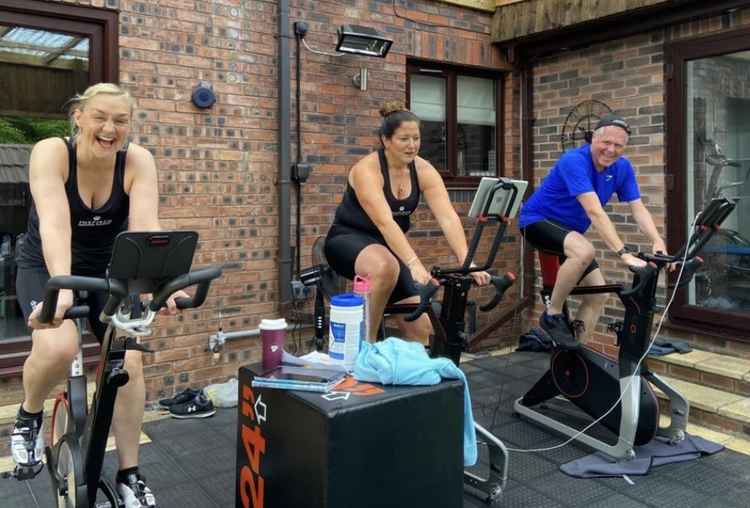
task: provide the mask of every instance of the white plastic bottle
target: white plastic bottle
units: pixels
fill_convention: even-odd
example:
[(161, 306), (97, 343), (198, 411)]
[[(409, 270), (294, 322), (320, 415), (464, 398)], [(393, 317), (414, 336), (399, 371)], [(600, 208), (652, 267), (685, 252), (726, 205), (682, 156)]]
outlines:
[(364, 336), (363, 301), (360, 296), (348, 293), (334, 296), (331, 300), (329, 335), (329, 355), (333, 362), (342, 365), (348, 370), (353, 369)]
[(371, 285), (369, 279), (356, 275), (355, 276), (353, 286), (353, 293), (363, 298), (363, 310), (364, 330), (363, 341), (371, 341), (370, 318), (370, 295)]

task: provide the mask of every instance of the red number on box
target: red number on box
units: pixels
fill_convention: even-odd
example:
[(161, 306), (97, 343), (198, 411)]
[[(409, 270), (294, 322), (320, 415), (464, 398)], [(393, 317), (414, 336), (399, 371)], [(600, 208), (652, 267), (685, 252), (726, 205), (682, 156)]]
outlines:
[[(264, 479), (258, 475), (258, 481), (256, 486), (253, 473), (249, 466), (243, 466), (240, 476), (240, 495), (243, 507), (246, 508), (263, 508), (264, 502)], [(250, 491), (248, 496), (248, 485)]]

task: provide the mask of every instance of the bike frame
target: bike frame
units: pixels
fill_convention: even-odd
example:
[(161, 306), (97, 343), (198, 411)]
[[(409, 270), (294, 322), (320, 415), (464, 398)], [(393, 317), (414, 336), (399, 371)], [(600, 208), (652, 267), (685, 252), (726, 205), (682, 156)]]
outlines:
[[(58, 439), (45, 450), (56, 499), (75, 508), (94, 508), (98, 490), (103, 492), (113, 507), (120, 506), (115, 491), (101, 476), (107, 441), (114, 414), (117, 390), (128, 382), (129, 376), (124, 367), (126, 350), (150, 351), (137, 342), (138, 337), (151, 334), (150, 326), (159, 309), (163, 308), (170, 295), (189, 286), (198, 285), (192, 298), (176, 298), (175, 303), (179, 309), (197, 308), (205, 301), (211, 281), (221, 276), (221, 268), (211, 267), (189, 272), (197, 237), (195, 232), (128, 232), (118, 235), (106, 278), (71, 276), (52, 277), (48, 282), (39, 322), (51, 322), (57, 305), (58, 293), (61, 289), (106, 291), (108, 298), (100, 316), (101, 321), (108, 324), (102, 343), (97, 371), (97, 384), (90, 410), (87, 415), (87, 390), (82, 358), (82, 319), (90, 314), (87, 306), (72, 307), (65, 313), (65, 319), (77, 319), (79, 349), (72, 363), (66, 393), (58, 398), (53, 416), (53, 440)], [(54, 434), (60, 404), (66, 404), (69, 418), (66, 431), (61, 437)], [(152, 292), (153, 299), (144, 307), (137, 295)], [(63, 451), (67, 454), (64, 461), (59, 460)]]
[[(639, 257), (649, 263), (645, 268), (630, 268), (634, 273), (631, 289), (626, 289), (622, 284), (576, 287), (570, 295), (606, 293), (616, 293), (625, 307), (624, 321), (609, 327), (616, 332), (619, 349), (617, 368), (620, 416), (616, 444), (611, 444), (584, 433), (533, 408), (563, 392), (559, 387), (553, 389), (550, 380), (554, 381), (553, 366), (525, 395), (514, 402), (514, 408), (517, 413), (548, 428), (575, 439), (618, 460), (623, 459), (629, 460), (635, 457), (634, 446), (641, 408), (641, 382), (648, 382), (656, 386), (669, 397), (670, 425), (662, 428), (655, 422), (655, 433), (675, 443), (684, 439), (689, 412), (689, 403), (681, 394), (648, 368), (642, 360), (651, 344), (650, 335), (652, 331), (659, 275), (671, 263), (684, 261), (682, 286), (690, 281), (703, 261), (696, 256), (734, 208), (734, 204), (725, 199), (714, 201), (700, 216), (696, 226), (697, 234), (675, 255), (640, 253)], [(582, 361), (592, 365), (598, 354), (585, 348), (576, 353)], [(593, 414), (593, 410), (589, 414), (595, 418), (604, 418), (603, 414)]]

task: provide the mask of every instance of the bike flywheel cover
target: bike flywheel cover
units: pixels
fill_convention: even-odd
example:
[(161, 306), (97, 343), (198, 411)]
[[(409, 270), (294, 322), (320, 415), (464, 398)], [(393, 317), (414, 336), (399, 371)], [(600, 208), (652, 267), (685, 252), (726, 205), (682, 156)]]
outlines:
[(588, 366), (578, 351), (558, 351), (553, 354), (550, 368), (552, 375), (553, 382), (562, 395), (570, 399), (574, 399), (582, 396), (588, 391), (590, 383), (590, 375)]

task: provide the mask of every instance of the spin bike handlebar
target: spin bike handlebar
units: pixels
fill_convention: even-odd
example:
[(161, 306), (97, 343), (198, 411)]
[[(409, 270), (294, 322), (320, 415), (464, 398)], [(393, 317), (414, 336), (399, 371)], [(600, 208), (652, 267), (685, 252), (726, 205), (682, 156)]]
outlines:
[[(56, 308), (60, 289), (95, 291), (106, 291), (109, 295), (102, 313), (106, 315), (113, 315), (122, 301), (129, 295), (125, 284), (117, 279), (76, 276), (57, 276), (49, 279), (46, 285), (44, 302), (39, 318), (39, 322), (46, 323), (52, 322)], [(218, 278), (222, 272), (221, 267), (212, 266), (187, 273), (179, 276), (161, 285), (159, 289), (155, 292), (149, 305), (149, 309), (156, 312), (165, 306), (170, 295), (179, 290), (198, 284), (195, 296), (191, 298), (178, 298), (174, 301), (179, 309), (197, 308), (204, 303), (212, 280)], [(70, 307), (64, 315), (64, 319), (72, 319), (88, 317), (90, 310), (87, 305)]]
[[(409, 322), (416, 320), (422, 314), (428, 310), (431, 304), (431, 300), (440, 287), (447, 279), (438, 279), (438, 284), (429, 283), (425, 285), (417, 284), (418, 292), (420, 299), (418, 306), (413, 312), (407, 315), (404, 319)], [(488, 311), (494, 308), (502, 299), (506, 290), (514, 284), (516, 276), (512, 272), (508, 272), (501, 276), (491, 276), (491, 283), (495, 288), (495, 295), (490, 302), (479, 307), (482, 312)]]
[(211, 281), (222, 275), (222, 269), (216, 266), (212, 266), (184, 274), (173, 279), (161, 287), (154, 296), (149, 306), (150, 309), (155, 312), (164, 307), (169, 296), (175, 292), (193, 285), (198, 284), (196, 294), (191, 298), (177, 298), (175, 301), (177, 308), (182, 309), (196, 308), (203, 304), (208, 293)]
[[(93, 291), (106, 291), (118, 298), (117, 304), (128, 295), (123, 284), (117, 281), (91, 277), (79, 276), (57, 276), (49, 279), (46, 285), (43, 306), (38, 319), (42, 323), (51, 323), (53, 320), (59, 295), (59, 291), (63, 289)], [(88, 317), (90, 310), (87, 305), (70, 307), (64, 315), (64, 319), (74, 319)], [(107, 308), (109, 308), (109, 299), (107, 303)]]
[(669, 255), (662, 253), (637, 253), (637, 257), (649, 263), (646, 267), (629, 267), (632, 272), (640, 276), (638, 282), (633, 288), (622, 293), (622, 296), (630, 296), (640, 291), (653, 277), (657, 276), (660, 270), (672, 263), (685, 263), (682, 272), (682, 280), (678, 281), (678, 287), (682, 287), (690, 282), (696, 272), (704, 262), (698, 254), (736, 207), (735, 203), (725, 198), (714, 198), (710, 203), (698, 216), (695, 221), (695, 231), (691, 234), (687, 243), (679, 249), (676, 255)]
[(653, 254), (647, 253), (639, 253), (635, 255), (648, 263), (645, 267), (640, 267), (628, 266), (630, 271), (639, 276), (639, 280), (637, 284), (629, 290), (623, 291), (622, 296), (628, 296), (638, 293), (654, 277), (658, 276), (659, 271), (671, 263), (683, 264), (681, 279), (678, 284), (678, 287), (682, 287), (688, 284), (692, 279), (694, 275), (704, 262), (702, 258), (697, 255), (683, 262), (682, 258), (678, 256), (672, 256), (660, 253)]

